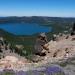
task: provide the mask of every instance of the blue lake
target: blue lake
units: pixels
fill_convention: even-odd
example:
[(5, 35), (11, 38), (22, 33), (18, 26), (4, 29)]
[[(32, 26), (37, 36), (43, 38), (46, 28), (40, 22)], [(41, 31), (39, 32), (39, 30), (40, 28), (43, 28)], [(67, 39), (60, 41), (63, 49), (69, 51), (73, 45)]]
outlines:
[(51, 27), (48, 27), (37, 24), (31, 23), (32, 24), (26, 23), (10, 23), (8, 24), (0, 24), (0, 29), (2, 29), (13, 34), (18, 35), (30, 35), (43, 32), (51, 32)]

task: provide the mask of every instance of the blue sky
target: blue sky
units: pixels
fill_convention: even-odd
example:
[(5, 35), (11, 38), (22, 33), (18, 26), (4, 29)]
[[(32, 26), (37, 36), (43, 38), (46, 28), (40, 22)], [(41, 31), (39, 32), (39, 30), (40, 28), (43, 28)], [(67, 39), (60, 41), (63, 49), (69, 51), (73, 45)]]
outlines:
[(75, 0), (0, 0), (0, 16), (46, 16), (61, 17), (75, 17)]

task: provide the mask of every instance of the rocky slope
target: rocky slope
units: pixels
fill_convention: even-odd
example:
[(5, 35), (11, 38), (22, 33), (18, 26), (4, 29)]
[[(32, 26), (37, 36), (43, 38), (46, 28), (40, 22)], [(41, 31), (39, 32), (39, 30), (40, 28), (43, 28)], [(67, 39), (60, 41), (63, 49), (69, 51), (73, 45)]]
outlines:
[[(24, 70), (24, 71), (37, 69), (38, 67), (52, 65), (50, 64), (54, 64), (58, 63), (56, 64), (64, 63), (64, 65), (66, 61), (67, 65), (69, 62), (71, 65), (71, 62), (73, 66), (74, 65), (75, 59), (75, 35), (72, 36), (68, 35), (64, 35), (64, 34), (61, 36), (57, 35), (57, 38), (56, 36), (55, 41), (52, 40), (45, 45), (48, 45), (49, 51), (46, 52), (46, 56), (42, 57), (41, 56), (37, 56), (33, 55), (32, 58), (32, 60), (36, 61), (34, 62), (30, 61), (27, 59), (18, 55), (17, 54), (12, 52), (13, 53), (9, 53), (9, 50), (8, 50), (5, 52), (5, 54), (4, 58), (0, 59), (0, 68), (4, 69), (5, 68), (19, 70)], [(72, 68), (75, 70), (75, 68), (74, 68), (70, 66), (67, 67), (67, 66), (63, 68), (65, 73), (69, 71), (70, 73), (70, 71)], [(75, 72), (71, 72), (74, 73), (71, 75), (74, 75), (75, 73)], [(68, 68), (68, 67), (71, 68), (70, 70)], [(7, 51), (8, 51), (8, 55), (7, 52)], [(45, 51), (44, 49), (43, 51)]]
[(52, 40), (48, 43), (49, 47), (48, 45), (49, 50), (49, 54), (48, 52), (46, 56), (46, 61), (50, 59), (54, 59), (51, 61), (55, 60), (54, 61), (56, 60), (65, 59), (71, 58), (75, 56), (75, 35), (73, 36), (68, 35), (64, 35), (62, 36), (56, 37), (56, 41), (52, 41)]
[[(46, 50), (43, 50), (43, 51), (46, 51), (46, 56), (42, 57), (41, 56), (36, 56), (34, 60), (35, 60), (35, 62), (44, 62), (45, 63), (45, 61), (48, 63), (49, 62), (53, 63), (53, 62), (58, 62), (63, 60), (66, 60), (70, 58), (72, 58), (75, 57), (75, 35), (74, 36), (70, 36), (70, 35), (64, 35), (64, 34), (62, 36), (57, 35), (57, 37), (55, 38), (55, 41), (52, 40), (45, 45), (48, 45), (49, 50), (47, 51)], [(36, 59), (37, 58), (37, 59)], [(40, 59), (39, 58), (40, 58)], [(41, 60), (42, 59), (42, 60)], [(41, 61), (40, 60), (41, 60)]]

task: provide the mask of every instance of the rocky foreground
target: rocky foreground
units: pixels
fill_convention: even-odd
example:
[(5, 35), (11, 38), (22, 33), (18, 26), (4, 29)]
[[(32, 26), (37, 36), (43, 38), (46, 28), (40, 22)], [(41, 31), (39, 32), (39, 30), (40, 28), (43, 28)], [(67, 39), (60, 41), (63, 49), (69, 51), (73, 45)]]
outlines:
[[(63, 72), (64, 70), (64, 74), (58, 74), (61, 75), (75, 75), (75, 35), (72, 36), (68, 35), (64, 35), (60, 36), (57, 36), (55, 39), (55, 41), (52, 40), (45, 45), (50, 45), (48, 46), (49, 50), (48, 52), (47, 50), (46, 56), (43, 57), (39, 56), (34, 56), (36, 55), (31, 56), (32, 61), (29, 60), (23, 57), (19, 56), (15, 53), (9, 53), (9, 52), (7, 49), (8, 53), (4, 58), (0, 59), (0, 68), (1, 70), (8, 69), (10, 70), (11, 69), (15, 71), (25, 71), (23, 72), (34, 70), (40, 70), (40, 72), (43, 68), (43, 70), (49, 66), (56, 65), (58, 65), (58, 67), (62, 68)], [(52, 74), (48, 74), (46, 75), (50, 75)], [(6, 51), (5, 54), (7, 53)], [(36, 74), (31, 74), (34, 75)], [(43, 51), (45, 51), (44, 49)], [(25, 73), (24, 75), (26, 75)], [(57, 73), (56, 75), (58, 75)]]

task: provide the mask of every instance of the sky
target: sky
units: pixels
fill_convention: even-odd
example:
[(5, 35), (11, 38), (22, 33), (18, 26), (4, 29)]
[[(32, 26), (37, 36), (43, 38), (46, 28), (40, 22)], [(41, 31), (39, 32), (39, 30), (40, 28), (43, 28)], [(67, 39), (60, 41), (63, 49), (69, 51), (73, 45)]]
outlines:
[(0, 16), (43, 16), (58, 17), (75, 17), (75, 0), (0, 0)]

